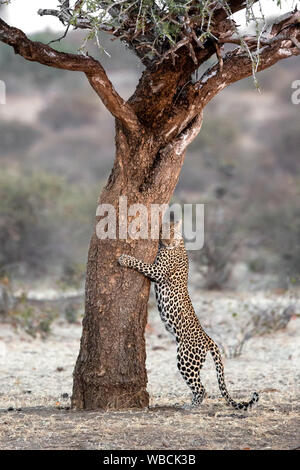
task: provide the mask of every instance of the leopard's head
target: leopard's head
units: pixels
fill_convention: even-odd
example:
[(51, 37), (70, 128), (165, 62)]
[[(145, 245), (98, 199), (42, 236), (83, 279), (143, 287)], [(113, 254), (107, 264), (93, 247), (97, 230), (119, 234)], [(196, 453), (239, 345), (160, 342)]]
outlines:
[(169, 249), (173, 249), (179, 246), (181, 240), (183, 239), (182, 234), (181, 225), (182, 227), (182, 222), (181, 220), (177, 222), (163, 223), (161, 228), (160, 237), (160, 244), (165, 248)]

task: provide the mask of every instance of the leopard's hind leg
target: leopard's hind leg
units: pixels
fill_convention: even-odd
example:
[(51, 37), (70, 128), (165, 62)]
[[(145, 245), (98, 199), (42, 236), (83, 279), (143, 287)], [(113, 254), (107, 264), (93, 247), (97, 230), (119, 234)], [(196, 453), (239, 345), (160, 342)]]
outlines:
[(177, 365), (180, 372), (183, 378), (193, 393), (192, 406), (197, 406), (201, 404), (205, 395), (205, 390), (203, 385), (200, 379), (200, 371), (202, 367), (206, 357), (206, 353), (201, 353), (197, 350), (190, 349), (188, 345), (186, 346), (179, 344), (177, 352)]

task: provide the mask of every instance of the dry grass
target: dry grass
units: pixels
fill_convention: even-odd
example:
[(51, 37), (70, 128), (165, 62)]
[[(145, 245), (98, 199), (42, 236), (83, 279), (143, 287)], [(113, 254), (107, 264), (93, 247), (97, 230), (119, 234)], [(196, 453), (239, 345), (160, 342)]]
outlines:
[[(293, 449), (300, 446), (300, 399), (299, 349), (300, 317), (293, 318), (284, 330), (271, 332), (262, 336), (256, 336), (247, 341), (240, 357), (225, 359), (226, 380), (229, 391), (235, 399), (247, 400), (255, 389), (260, 395), (260, 401), (254, 409), (248, 412), (238, 412), (228, 407), (220, 397), (212, 361), (209, 357), (203, 369), (202, 380), (209, 396), (198, 409), (186, 410), (182, 405), (189, 403), (191, 395), (176, 369), (176, 346), (164, 330), (156, 312), (152, 312), (147, 330), (147, 365), (149, 381), (150, 408), (145, 410), (131, 410), (119, 412), (79, 412), (69, 409), (72, 386), (72, 372), (78, 351), (81, 328), (79, 324), (69, 324), (61, 320), (54, 325), (52, 334), (45, 340), (30, 337), (24, 333), (15, 332), (10, 325), (1, 325), (0, 342), (5, 345), (0, 356), (0, 449), (206, 449)], [(232, 304), (236, 299), (241, 307), (245, 298), (202, 293), (202, 302), (198, 310), (204, 325), (211, 334), (225, 332), (221, 340), (230, 342), (236, 336), (235, 318), (231, 315)]]
[(233, 412), (220, 401), (208, 399), (202, 407), (190, 412), (174, 406), (166, 407), (156, 407), (143, 411), (103, 412), (76, 412), (56, 409), (52, 406), (38, 407), (30, 407), (21, 411), (1, 411), (0, 444), (1, 449), (245, 449), (291, 449), (299, 447), (299, 401), (276, 404), (275, 394), (270, 393), (268, 398), (253, 411), (246, 414)]

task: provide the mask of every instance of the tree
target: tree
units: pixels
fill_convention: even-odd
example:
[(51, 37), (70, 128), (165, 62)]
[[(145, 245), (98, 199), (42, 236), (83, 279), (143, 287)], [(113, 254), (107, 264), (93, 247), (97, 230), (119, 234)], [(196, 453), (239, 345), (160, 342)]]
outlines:
[[(116, 136), (116, 157), (109, 179), (99, 198), (98, 204), (112, 204), (118, 212), (120, 196), (126, 196), (128, 205), (141, 202), (148, 208), (153, 204), (168, 204), (175, 188), (184, 159), (186, 149), (200, 131), (205, 106), (218, 93), (230, 84), (271, 66), (280, 60), (300, 54), (300, 13), (296, 10), (285, 15), (271, 25), (266, 26), (263, 19), (255, 18), (252, 0), (203, 1), (183, 0), (154, 1), (150, 0), (112, 1), (80, 0), (76, 2), (61, 0), (59, 10), (39, 10), (39, 14), (56, 16), (66, 27), (66, 33), (70, 26), (89, 30), (89, 37), (96, 37), (99, 29), (118, 38), (140, 58), (145, 69), (133, 95), (128, 101), (123, 100), (115, 90), (100, 62), (86, 54), (72, 54), (58, 51), (48, 45), (31, 41), (22, 31), (7, 24), (0, 18), (0, 39), (27, 60), (62, 69), (83, 72), (97, 94), (115, 118)], [(144, 332), (146, 323), (149, 280), (132, 270), (124, 270), (117, 264), (118, 257), (123, 253), (131, 254), (148, 262), (153, 262), (157, 249), (156, 240), (110, 239), (98, 239), (95, 228), (90, 245), (87, 266), (85, 312), (80, 350), (74, 372), (72, 406), (78, 409), (145, 407), (148, 403)], [(257, 34), (241, 36), (231, 14), (245, 9), (248, 18), (255, 20)], [(194, 73), (201, 66), (207, 68), (199, 80)], [(207, 63), (216, 54), (217, 62), (208, 68)]]

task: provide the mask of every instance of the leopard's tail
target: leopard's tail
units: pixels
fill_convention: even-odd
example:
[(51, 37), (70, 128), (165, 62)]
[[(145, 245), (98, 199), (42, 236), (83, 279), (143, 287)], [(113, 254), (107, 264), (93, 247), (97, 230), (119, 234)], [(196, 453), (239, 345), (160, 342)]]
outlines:
[(224, 372), (224, 368), (221, 355), (219, 349), (216, 344), (212, 340), (212, 344), (210, 348), (210, 352), (214, 360), (216, 368), (219, 387), (223, 398), (226, 400), (227, 404), (231, 406), (236, 409), (242, 410), (246, 410), (252, 407), (256, 403), (258, 402), (259, 398), (258, 393), (254, 392), (250, 401), (246, 402), (237, 402), (232, 399), (229, 394), (226, 387), (225, 380)]

